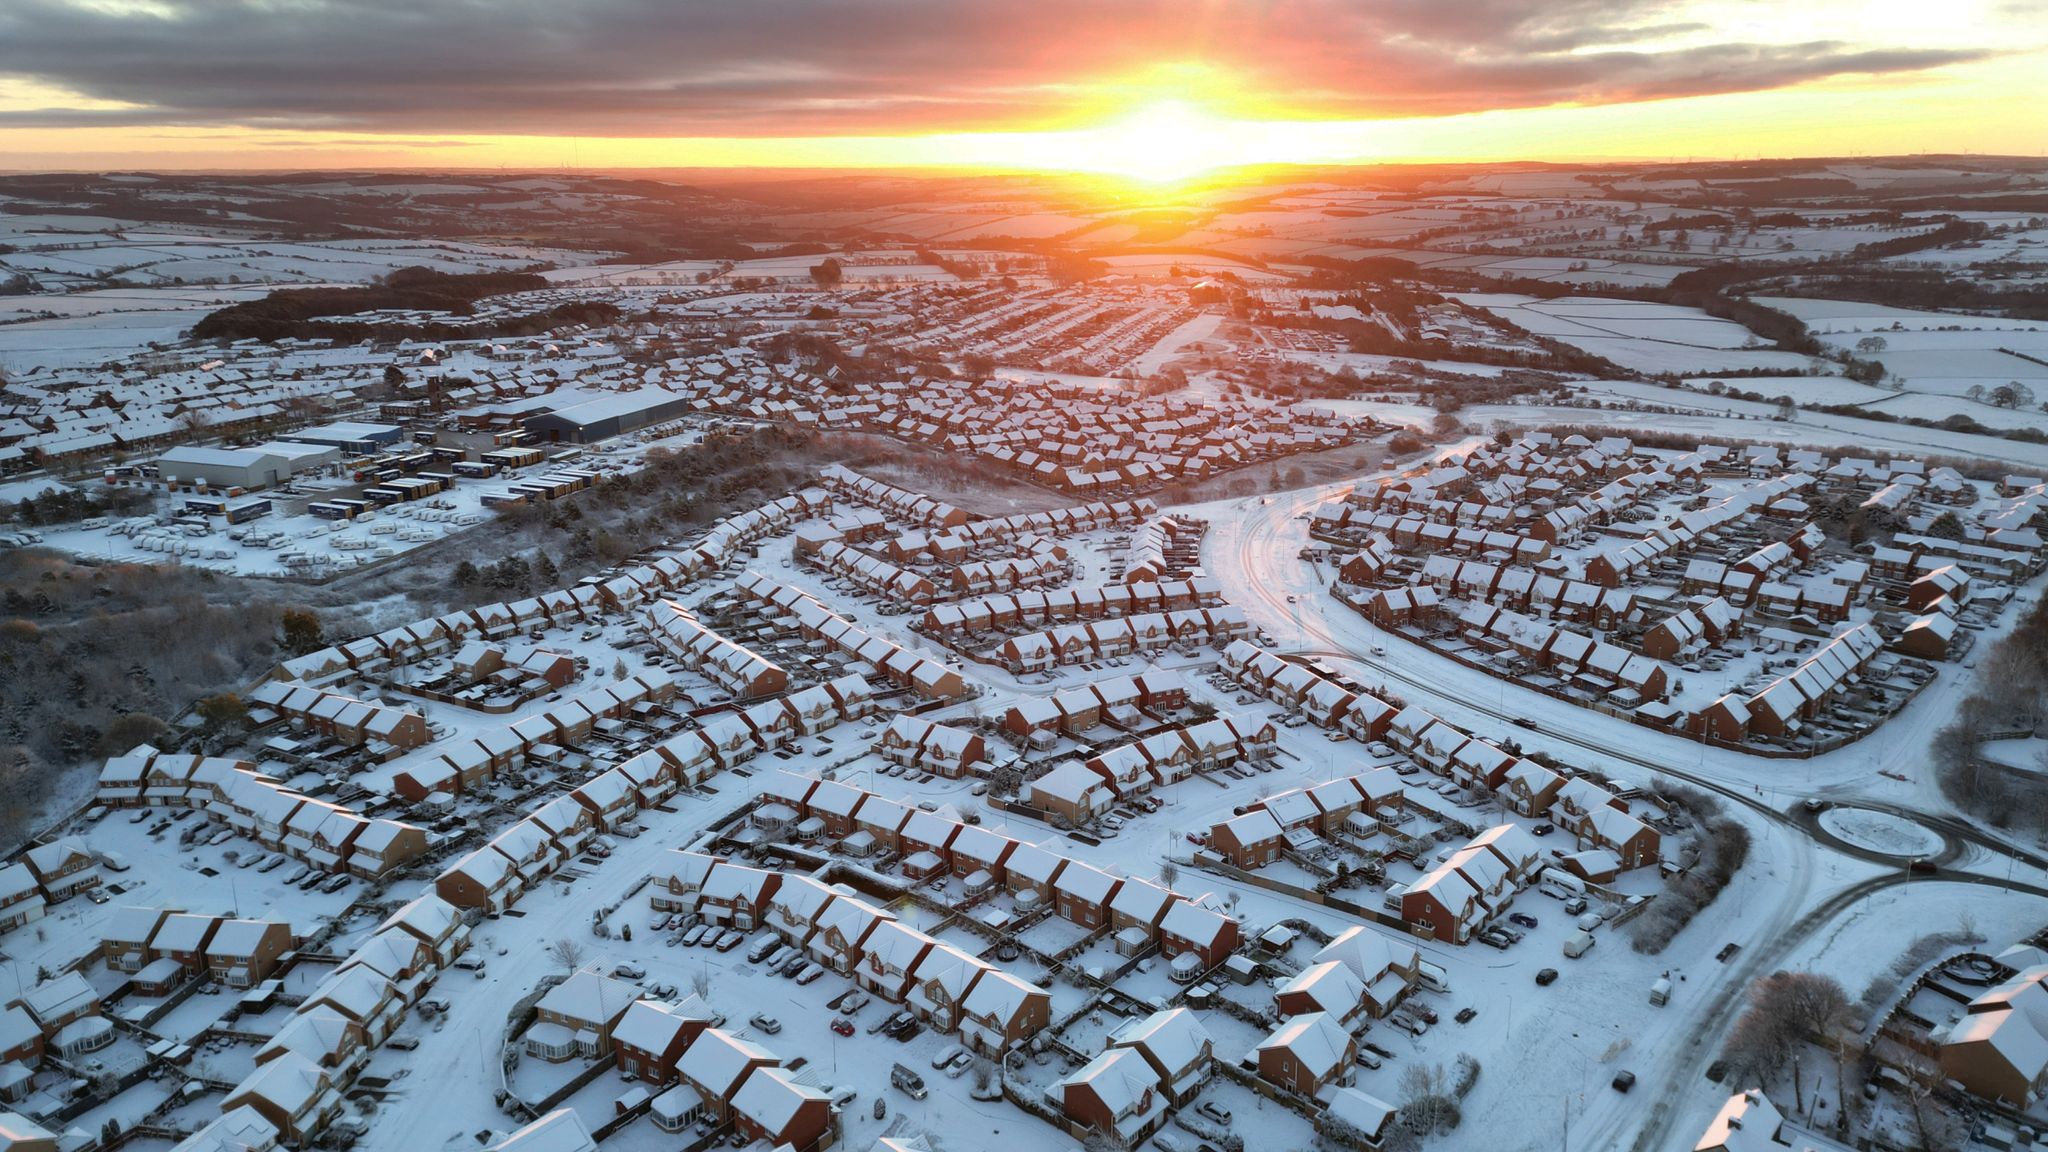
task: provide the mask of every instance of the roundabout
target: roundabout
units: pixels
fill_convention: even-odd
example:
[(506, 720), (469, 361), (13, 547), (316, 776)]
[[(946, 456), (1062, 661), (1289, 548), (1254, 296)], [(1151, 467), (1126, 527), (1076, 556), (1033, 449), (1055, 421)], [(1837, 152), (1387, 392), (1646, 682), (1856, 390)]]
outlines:
[(1816, 830), (1824, 837), (1860, 854), (1885, 856), (1903, 860), (1937, 857), (1949, 850), (1948, 840), (1942, 834), (1906, 817), (1889, 812), (1844, 805), (1830, 807), (1819, 813), (1814, 822)]

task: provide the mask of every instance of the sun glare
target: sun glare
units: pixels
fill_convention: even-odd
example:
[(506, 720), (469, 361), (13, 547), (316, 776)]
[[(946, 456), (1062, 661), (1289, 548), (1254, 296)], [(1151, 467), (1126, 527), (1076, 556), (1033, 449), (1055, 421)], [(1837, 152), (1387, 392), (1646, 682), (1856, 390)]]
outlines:
[(1012, 158), (1019, 166), (1104, 173), (1152, 183), (1172, 183), (1244, 160), (1238, 125), (1217, 118), (1183, 102), (1170, 100), (1152, 103), (1102, 127), (1061, 132), (1021, 134), (1011, 139)]
[(1226, 125), (1183, 103), (1170, 100), (1146, 107), (1124, 120), (1099, 131), (1097, 169), (1151, 182), (1176, 182), (1230, 162)]

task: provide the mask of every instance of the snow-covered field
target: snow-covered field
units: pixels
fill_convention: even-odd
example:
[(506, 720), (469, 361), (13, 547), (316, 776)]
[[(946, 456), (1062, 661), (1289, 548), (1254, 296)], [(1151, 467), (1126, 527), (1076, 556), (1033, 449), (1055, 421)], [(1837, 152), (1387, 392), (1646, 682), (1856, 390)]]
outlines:
[(1460, 298), (1540, 336), (1551, 337), (1608, 359), (1626, 369), (1653, 374), (1673, 373), (1686, 375), (1759, 369), (1775, 371), (1807, 370), (1816, 366), (1810, 357), (1754, 347), (1762, 342), (1745, 328), (1694, 309), (1584, 296), (1547, 300), (1509, 294), (1467, 294)]

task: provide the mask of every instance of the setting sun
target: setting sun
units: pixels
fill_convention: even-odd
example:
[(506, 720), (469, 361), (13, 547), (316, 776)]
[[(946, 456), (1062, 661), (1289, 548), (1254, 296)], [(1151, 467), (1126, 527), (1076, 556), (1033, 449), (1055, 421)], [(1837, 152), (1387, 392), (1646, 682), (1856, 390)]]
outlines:
[(1087, 135), (1086, 147), (1070, 166), (1122, 175), (1149, 182), (1174, 182), (1229, 163), (1243, 152), (1231, 144), (1234, 125), (1211, 117), (1177, 100), (1150, 105), (1121, 121)]

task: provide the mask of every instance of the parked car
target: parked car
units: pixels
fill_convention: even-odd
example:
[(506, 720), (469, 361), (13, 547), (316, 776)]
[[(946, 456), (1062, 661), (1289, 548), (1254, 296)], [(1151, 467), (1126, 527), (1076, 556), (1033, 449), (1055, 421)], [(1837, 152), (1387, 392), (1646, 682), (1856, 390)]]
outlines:
[(1211, 1101), (1203, 1101), (1197, 1106), (1197, 1111), (1220, 1125), (1226, 1125), (1230, 1124), (1232, 1117), (1231, 1111), (1223, 1108)]
[(966, 1052), (966, 1047), (957, 1043), (941, 1049), (931, 1060), (931, 1067), (936, 1070), (941, 1069), (950, 1064), (955, 1057)]
[(1630, 1092), (1636, 1081), (1636, 1076), (1632, 1071), (1622, 1070), (1616, 1074), (1612, 1082), (1614, 1089), (1622, 1093)]
[(744, 935), (736, 930), (726, 930), (720, 937), (716, 945), (717, 950), (721, 952), (730, 952), (744, 942)]
[(854, 1033), (854, 1028), (852, 1022), (842, 1016), (834, 1017), (830, 1025), (831, 1030), (836, 1034), (843, 1037), (851, 1037)]
[(1547, 986), (1555, 982), (1558, 978), (1558, 971), (1553, 968), (1543, 968), (1536, 974), (1535, 981), (1539, 986)]
[(799, 985), (807, 985), (822, 977), (825, 972), (825, 968), (810, 962), (804, 966), (794, 978)]
[(1477, 1016), (1476, 1008), (1471, 1006), (1467, 1006), (1462, 1008), (1456, 1013), (1454, 1018), (1457, 1023), (1462, 1024), (1468, 1023)]
[(636, 962), (629, 961), (616, 965), (612, 970), (611, 975), (616, 978), (631, 980), (636, 980), (644, 978), (646, 974), (644, 966)]
[(1522, 912), (1514, 912), (1509, 915), (1510, 921), (1516, 924), (1529, 929), (1535, 929), (1540, 925), (1536, 917)]
[(709, 930), (707, 925), (697, 925), (687, 930), (681, 938), (681, 943), (685, 946), (694, 946), (698, 944)]
[(771, 934), (763, 934), (750, 948), (746, 957), (749, 963), (759, 963), (776, 951), (784, 947), (777, 936)]
[(758, 1013), (749, 1018), (749, 1023), (763, 1032), (770, 1035), (778, 1034), (782, 1029), (780, 1021), (774, 1017)]

